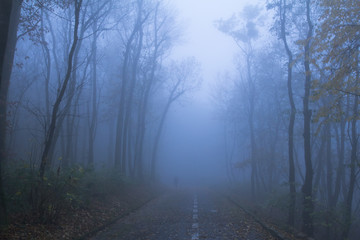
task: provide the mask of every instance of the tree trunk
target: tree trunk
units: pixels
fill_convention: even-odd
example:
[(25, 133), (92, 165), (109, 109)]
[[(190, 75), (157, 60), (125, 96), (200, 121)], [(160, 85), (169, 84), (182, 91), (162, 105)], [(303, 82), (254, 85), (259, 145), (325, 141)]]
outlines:
[(146, 128), (146, 118), (150, 94), (154, 81), (155, 77), (155, 73), (157, 66), (158, 51), (159, 47), (158, 40), (158, 29), (157, 18), (159, 3), (158, 3), (155, 10), (154, 23), (154, 51), (152, 57), (152, 62), (151, 60), (152, 65), (149, 79), (146, 81), (148, 81), (145, 85), (144, 95), (141, 102), (138, 115), (139, 115), (137, 135), (136, 140), (135, 149), (135, 153), (134, 162), (143, 162), (143, 150), (144, 140)]
[(327, 173), (326, 178), (326, 184), (328, 203), (328, 208), (331, 212), (331, 205), (333, 194), (333, 175), (332, 170), (333, 172), (332, 159), (332, 144), (331, 127), (330, 123), (327, 123), (325, 127), (326, 129), (326, 165), (327, 165), (326, 169)]
[(113, 163), (114, 157), (114, 145), (115, 147), (114, 140), (114, 136), (115, 124), (115, 120), (110, 120), (108, 126), (109, 126), (109, 130), (108, 137), (109, 137), (108, 144), (108, 150), (107, 148), (108, 154), (108, 164), (109, 168), (112, 168), (114, 165), (114, 161)]
[[(345, 149), (345, 129), (346, 123), (345, 119), (349, 116), (343, 116), (342, 114), (340, 124), (340, 137), (336, 128), (336, 138), (338, 147), (338, 161), (336, 174), (335, 185), (334, 194), (332, 198), (331, 199), (330, 206), (333, 210), (337, 204), (340, 193), (342, 178), (343, 180), (344, 170)], [(339, 103), (340, 106), (342, 106), (342, 103)]]
[(286, 35), (286, 0), (284, 2), (280, 1), (279, 10), (281, 22), (281, 37), (283, 41), (288, 58), (287, 71), (287, 84), (289, 101), (291, 110), (290, 115), (288, 130), (288, 146), (289, 168), (289, 193), (290, 197), (289, 199), (289, 203), (288, 224), (292, 227), (294, 227), (295, 219), (296, 194), (295, 177), (294, 151), (294, 127), (295, 123), (296, 107), (294, 102), (292, 86), (292, 75), (293, 59), (293, 55), (288, 45)]
[[(331, 124), (327, 123), (325, 127), (326, 129), (326, 170), (327, 172), (326, 179), (327, 199), (328, 217), (328, 219), (333, 218), (333, 210), (332, 205), (333, 199), (333, 179), (332, 152), (332, 143), (331, 128)], [(326, 238), (330, 240), (331, 225), (327, 223), (326, 230)]]
[(151, 166), (151, 171), (150, 175), (153, 182), (156, 180), (156, 171), (157, 159), (158, 147), (160, 140), (161, 135), (164, 125), (168, 112), (172, 103), (181, 96), (184, 92), (181, 92), (175, 95), (175, 93), (179, 86), (181, 82), (181, 79), (179, 79), (173, 89), (172, 89), (167, 102), (164, 110), (162, 114), (158, 129), (156, 134), (152, 153)]
[(166, 117), (170, 108), (170, 106), (172, 102), (170, 97), (168, 101), (162, 114), (158, 129), (156, 134), (154, 144), (152, 153), (151, 170), (151, 180), (154, 182), (156, 179), (156, 172), (157, 158), (158, 148), (162, 131), (163, 129)]
[(304, 110), (303, 108), (304, 120), (304, 146), (305, 168), (306, 170), (305, 175), (305, 179), (304, 183), (302, 187), (303, 199), (303, 207), (302, 218), (303, 222), (302, 229), (308, 236), (313, 237), (313, 216), (314, 206), (312, 192), (313, 170), (312, 166), (311, 153), (311, 117), (312, 113), (309, 107), (309, 102), (311, 82), (310, 57), (310, 44), (312, 36), (313, 26), (310, 17), (310, 0), (306, 0), (306, 11), (308, 28), (308, 32), (306, 42), (304, 49), (304, 55), (305, 80), (305, 92), (303, 102)]
[(41, 43), (44, 54), (45, 64), (46, 69), (45, 82), (45, 99), (46, 119), (46, 123), (50, 123), (50, 103), (49, 90), (49, 86), (51, 74), (51, 57), (49, 48), (45, 38), (44, 30), (45, 32), (44, 23), (45, 20), (44, 15), (44, 10), (42, 7), (41, 12), (41, 39)]
[[(136, 86), (137, 76), (138, 67), (140, 56), (142, 50), (143, 38), (143, 34), (142, 27), (139, 31), (139, 36), (138, 43), (136, 47), (137, 50), (133, 60), (132, 69), (131, 84), (128, 92), (129, 94), (127, 101), (125, 116), (124, 127), (124, 134), (122, 148), (122, 161), (126, 161), (127, 159), (127, 150), (128, 144), (131, 144), (131, 142), (127, 141), (128, 137), (128, 134), (131, 134), (130, 129), (130, 119), (132, 114), (133, 106), (133, 101), (135, 86)], [(135, 171), (135, 175), (140, 178), (142, 178), (142, 162), (138, 161), (140, 162), (134, 162)]]
[(317, 161), (313, 164), (315, 165), (314, 170), (315, 168), (314, 174), (314, 178), (313, 185), (315, 190), (314, 191), (315, 196), (318, 192), (317, 191), (319, 190), (320, 182), (323, 172), (324, 168), (324, 162), (325, 160), (324, 153), (326, 149), (326, 130), (324, 129), (322, 129), (321, 136), (321, 141), (319, 149), (315, 158)]
[(122, 148), (124, 139), (124, 130), (125, 110), (126, 94), (128, 86), (128, 67), (130, 59), (131, 50), (134, 39), (139, 27), (138, 21), (135, 25), (133, 30), (128, 40), (127, 40), (122, 67), (122, 71), (121, 88), (119, 108), (117, 119), (116, 129), (115, 150), (115, 157), (114, 166), (116, 169), (120, 169), (121, 172), (124, 176), (126, 173), (126, 169), (124, 164), (124, 160), (122, 158)]
[(93, 168), (94, 166), (94, 142), (96, 133), (97, 115), (97, 63), (96, 65), (97, 57), (97, 41), (98, 35), (97, 30), (98, 24), (96, 19), (95, 19), (92, 28), (93, 26), (92, 53), (91, 67), (92, 73), (92, 89), (91, 87), (92, 93), (91, 112), (91, 116), (89, 128), (89, 151), (88, 162), (87, 164), (89, 168)]
[[(357, 151), (358, 151), (357, 145), (358, 145), (357, 122), (359, 116), (358, 112), (359, 100), (359, 96), (355, 94), (354, 99), (353, 114), (351, 122), (351, 154), (350, 173), (349, 186), (347, 195), (345, 201), (345, 205), (344, 220), (345, 224), (344, 229), (342, 233), (342, 239), (348, 239), (350, 229), (352, 222), (352, 206), (354, 191), (356, 180), (356, 175), (357, 175), (355, 171), (358, 167)], [(360, 79), (359, 72), (359, 68), (356, 71), (356, 75), (355, 84), (358, 88), (358, 83)], [(359, 53), (357, 49), (356, 54), (356, 67), (359, 63)]]
[[(69, 168), (73, 164), (74, 158), (73, 158), (75, 150), (74, 149), (74, 129), (76, 117), (77, 109), (78, 102), (80, 98), (81, 93), (76, 93), (77, 89), (77, 85), (79, 72), (77, 68), (79, 60), (79, 55), (83, 41), (84, 35), (88, 27), (85, 23), (85, 15), (81, 20), (81, 25), (79, 21), (80, 32), (75, 50), (73, 57), (73, 69), (71, 74), (71, 78), (66, 93), (67, 96), (63, 114), (66, 119), (66, 128), (65, 129), (67, 138), (65, 146), (66, 146), (66, 149), (62, 163), (64, 168)], [(89, 64), (90, 57), (86, 63), (84, 72), (83, 77), (83, 81), (85, 79), (86, 71)], [(72, 103), (75, 96), (74, 105)], [(71, 112), (71, 115), (66, 113)], [(61, 126), (61, 124), (58, 125)]]
[(52, 110), (51, 121), (49, 129), (46, 135), (45, 146), (42, 154), (40, 166), (39, 170), (39, 174), (41, 181), (43, 178), (45, 173), (45, 169), (48, 159), (48, 154), (53, 142), (54, 134), (56, 127), (57, 129), (56, 122), (58, 118), (58, 114), (59, 108), (65, 93), (68, 83), (70, 79), (73, 66), (73, 58), (74, 54), (77, 44), (78, 40), (78, 36), (79, 18), (82, 1), (82, 0), (75, 1), (75, 21), (73, 37), (73, 42), (69, 53), (68, 60), (67, 71), (58, 96), (57, 97), (54, 105)]
[(6, 149), (7, 115), (7, 101), (8, 91), (12, 69), (15, 51), (18, 25), (21, 11), (22, 0), (5, 0), (0, 2), (0, 77), (0, 225), (7, 225), (7, 215), (4, 191), (3, 186), (3, 171), (2, 167), (7, 156)]
[(256, 191), (259, 186), (258, 172), (257, 167), (257, 162), (256, 145), (255, 138), (254, 119), (255, 103), (255, 84), (253, 81), (251, 69), (251, 65), (250, 56), (248, 53), (246, 57), (247, 69), (247, 73), (249, 89), (248, 98), (249, 96), (249, 112), (248, 121), (250, 133), (251, 156), (251, 188), (252, 198), (255, 199), (256, 195)]

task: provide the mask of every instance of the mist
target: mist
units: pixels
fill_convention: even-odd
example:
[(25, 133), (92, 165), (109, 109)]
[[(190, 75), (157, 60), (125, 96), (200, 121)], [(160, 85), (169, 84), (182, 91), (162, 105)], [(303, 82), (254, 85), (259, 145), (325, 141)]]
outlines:
[[(100, 223), (134, 214), (134, 218), (123, 222), (135, 222), (128, 235), (117, 233), (120, 239), (147, 239), (151, 234), (135, 237), (137, 221), (158, 214), (163, 220), (174, 214), (161, 209), (162, 204), (177, 211), (181, 227), (173, 226), (163, 231), (154, 223), (142, 224), (160, 235), (154, 235), (154, 239), (199, 239), (202, 234), (210, 239), (223, 239), (210, 227), (201, 228), (201, 215), (187, 216), (188, 203), (193, 201), (194, 213), (203, 210), (208, 214), (218, 213), (231, 223), (239, 216), (253, 223), (233, 231), (220, 226), (221, 218), (213, 222), (231, 238), (247, 238), (242, 229), (250, 229), (254, 239), (267, 239), (255, 225), (259, 221), (270, 222), (291, 239), (306, 237), (318, 239), (357, 239), (360, 233), (359, 150), (359, 90), (360, 1), (290, 0), (245, 1), (229, 0), (124, 0), (66, 0), (54, 1), (32, 0), (5, 0), (0, 3), (0, 127), (0, 225), (4, 233), (0, 233), (0, 239), (20, 239), (24, 236), (36, 239), (75, 239), (89, 235), (86, 239), (97, 235), (80, 229), (101, 229)], [(38, 222), (46, 230), (50, 224), (62, 227), (39, 235)], [(203, 227), (212, 224), (209, 216), (204, 218)], [(186, 232), (190, 219), (194, 220), (191, 231)], [(76, 231), (72, 222), (83, 221)], [(182, 229), (180, 234), (172, 232), (172, 227)], [(65, 238), (63, 230), (71, 227)], [(100, 234), (98, 239), (108, 239)]]

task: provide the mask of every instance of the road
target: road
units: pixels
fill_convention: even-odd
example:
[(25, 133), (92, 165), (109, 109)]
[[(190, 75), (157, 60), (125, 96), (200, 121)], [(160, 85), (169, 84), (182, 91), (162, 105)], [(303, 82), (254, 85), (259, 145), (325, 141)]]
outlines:
[(121, 219), (91, 238), (93, 240), (105, 240), (109, 239), (128, 240), (192, 240), (200, 239), (215, 240), (237, 239), (242, 240), (274, 239), (270, 234), (265, 231), (244, 212), (225, 198), (210, 191), (178, 190), (180, 191), (171, 191), (152, 201), (128, 216)]

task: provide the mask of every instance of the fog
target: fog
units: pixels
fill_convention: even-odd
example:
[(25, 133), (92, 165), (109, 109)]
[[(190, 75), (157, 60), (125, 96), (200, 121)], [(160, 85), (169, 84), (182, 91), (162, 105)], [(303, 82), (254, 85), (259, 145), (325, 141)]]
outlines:
[[(358, 233), (360, 211), (359, 198), (359, 85), (360, 1), (290, 0), (244, 1), (234, 0), (72, 0), (68, 1), (16, 0), (1, 4), (0, 25), (1, 36), (0, 141), (0, 201), (5, 216), (7, 201), (13, 214), (22, 206), (27, 206), (26, 212), (46, 212), (44, 196), (59, 192), (59, 199), (66, 199), (80, 189), (98, 184), (99, 189), (114, 185), (129, 186), (138, 185), (172, 190), (199, 187), (211, 189), (219, 188), (242, 196), (242, 200), (261, 205), (266, 209), (275, 208), (280, 217), (274, 221), (322, 239), (355, 237)], [(66, 186), (60, 191), (58, 187), (60, 181)]]
[(165, 181), (171, 184), (174, 177), (178, 177), (184, 185), (193, 185), (199, 183), (220, 184), (226, 182), (226, 166), (223, 160), (225, 153), (224, 146), (223, 125), (216, 110), (216, 103), (214, 99), (214, 91), (220, 84), (219, 73), (236, 71), (235, 54), (238, 50), (235, 42), (216, 28), (216, 21), (233, 16), (235, 6), (241, 11), (244, 6), (250, 3), (256, 5), (256, 1), (186, 1), (171, 1), (175, 8), (178, 19), (182, 26), (182, 34), (179, 40), (179, 44), (173, 48), (170, 57), (172, 59), (179, 59), (193, 55), (201, 64), (201, 75), (202, 79), (201, 86), (192, 93), (190, 98), (175, 106), (170, 114), (163, 140), (163, 155), (160, 160), (161, 172)]
[(222, 129), (220, 124), (214, 117), (214, 111), (205, 105), (197, 102), (193, 102), (188, 106), (184, 105), (174, 109), (169, 117), (161, 144), (162, 148), (159, 164), (161, 166), (160, 171), (163, 179), (171, 184), (174, 177), (178, 177), (179, 183), (183, 186), (188, 186), (207, 183), (212, 184), (220, 184), (226, 182), (226, 170), (225, 165), (222, 159), (224, 155)]

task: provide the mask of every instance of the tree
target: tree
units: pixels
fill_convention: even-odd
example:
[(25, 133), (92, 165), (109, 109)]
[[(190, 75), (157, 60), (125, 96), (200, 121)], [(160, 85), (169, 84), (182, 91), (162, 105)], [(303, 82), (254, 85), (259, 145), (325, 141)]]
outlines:
[[(314, 62), (318, 68), (319, 62), (324, 65), (323, 72), (328, 77), (326, 82), (315, 81), (314, 99), (318, 100), (324, 96), (331, 95), (332, 97), (331, 101), (319, 111), (316, 117), (317, 120), (322, 119), (328, 116), (336, 121), (341, 121), (339, 141), (340, 142), (338, 168), (336, 172), (335, 189), (331, 201), (331, 207), (334, 207), (338, 201), (341, 184), (345, 178), (344, 159), (345, 149), (344, 144), (346, 122), (348, 122), (350, 132), (349, 136), (351, 147), (350, 162), (349, 167), (350, 171), (347, 189), (343, 189), (345, 201), (345, 209), (343, 214), (344, 226), (341, 238), (347, 240), (349, 233), (351, 224), (353, 199), (354, 195), (354, 187), (356, 183), (356, 176), (355, 171), (358, 164), (357, 153), (358, 146), (357, 125), (358, 118), (359, 76), (359, 63), (360, 17), (358, 13), (360, 10), (360, 2), (356, 1), (339, 1), (331, 2), (323, 0), (319, 1), (319, 5), (322, 10), (320, 18), (320, 24), (314, 42), (314, 47), (316, 54), (314, 58)], [(343, 105), (345, 98), (351, 111), (344, 111)]]
[(260, 9), (256, 6), (247, 6), (242, 10), (245, 17), (245, 23), (239, 24), (244, 20), (238, 19), (234, 16), (226, 21), (221, 20), (217, 22), (217, 26), (220, 31), (231, 36), (236, 43), (245, 58), (246, 73), (244, 78), (246, 82), (247, 86), (246, 85), (248, 100), (248, 122), (250, 134), (251, 158), (251, 185), (252, 197), (255, 198), (256, 190), (259, 187), (257, 155), (254, 122), (256, 87), (256, 82), (254, 78), (253, 61), (254, 55), (253, 42), (259, 38), (258, 29), (255, 23), (260, 16)]
[[(126, 115), (130, 110), (129, 108), (132, 104), (128, 97), (132, 98), (133, 94), (133, 86), (135, 86), (136, 76), (136, 72), (141, 51), (143, 35), (142, 29), (143, 25), (146, 21), (149, 14), (143, 16), (143, 0), (136, 0), (136, 13), (135, 18), (130, 35), (127, 38), (125, 45), (125, 50), (122, 62), (121, 73), (121, 87), (120, 98), (117, 121), (116, 132), (115, 155), (115, 168), (120, 170), (123, 175), (126, 175), (126, 153), (128, 136), (127, 131), (128, 130), (125, 125), (129, 123), (129, 116)], [(135, 53), (135, 56), (130, 55)], [(133, 69), (132, 73), (130, 69)]]
[(310, 50), (313, 33), (313, 26), (312, 21), (310, 15), (311, 11), (310, 4), (310, 0), (306, 0), (306, 19), (308, 26), (308, 31), (304, 46), (304, 58), (305, 80), (305, 91), (303, 101), (304, 128), (304, 146), (305, 168), (305, 178), (304, 183), (302, 187), (303, 199), (303, 210), (302, 214), (303, 218), (303, 226), (302, 228), (305, 233), (310, 236), (313, 236), (313, 218), (314, 204), (312, 195), (313, 191), (312, 187), (313, 173), (312, 163), (311, 156), (311, 118), (312, 112), (309, 108), (310, 91), (311, 85), (310, 54), (311, 48)]
[(2, 165), (6, 157), (6, 135), (7, 121), (6, 117), (7, 113), (7, 97), (15, 51), (17, 35), (17, 31), (19, 22), (22, 0), (5, 0), (0, 2), (0, 30), (1, 34), (0, 41), (0, 226), (7, 223), (7, 216), (2, 175)]
[(295, 175), (294, 152), (294, 130), (295, 120), (296, 108), (293, 95), (292, 82), (292, 75), (294, 62), (293, 59), (293, 54), (289, 46), (287, 38), (287, 10), (289, 6), (285, 0), (280, 0), (272, 3), (268, 5), (268, 8), (273, 8), (277, 5), (277, 18), (280, 22), (280, 38), (283, 42), (288, 59), (287, 66), (287, 79), (288, 95), (290, 107), (290, 116), (288, 128), (288, 144), (289, 178), (289, 195), (290, 193), (289, 203), (288, 224), (294, 228), (295, 216), (296, 193), (295, 180)]
[(75, 4), (75, 20), (73, 32), (73, 40), (70, 51), (68, 56), (67, 69), (66, 74), (62, 83), (59, 89), (59, 93), (53, 106), (51, 116), (51, 120), (49, 128), (46, 134), (46, 137), (44, 145), (44, 149), (42, 153), (40, 166), (39, 171), (39, 175), (42, 182), (43, 177), (44, 177), (46, 165), (49, 157), (49, 152), (51, 147), (52, 147), (55, 130), (58, 126), (56, 124), (58, 117), (59, 108), (62, 101), (70, 79), (73, 67), (73, 59), (78, 40), (78, 31), (79, 25), (80, 13), (82, 2), (82, 0), (75, 0), (74, 4)]
[[(133, 112), (133, 104), (135, 91), (139, 73), (138, 72), (140, 63), (140, 59), (143, 48), (144, 42), (144, 30), (142, 25), (146, 22), (148, 18), (150, 13), (148, 13), (143, 16), (143, 1), (138, 1), (138, 12), (139, 22), (136, 24), (140, 24), (137, 33), (136, 40), (133, 47), (134, 53), (133, 57), (129, 71), (129, 87), (127, 90), (127, 97), (125, 107), (125, 111), (123, 133), (123, 141), (121, 146), (119, 146), (122, 152), (122, 161), (126, 162), (126, 161), (130, 162), (132, 158), (131, 153), (128, 149), (131, 149), (131, 116)], [(139, 162), (134, 162), (134, 170), (137, 172), (132, 172), (132, 175), (136, 175), (140, 178), (142, 178), (142, 164)], [(126, 173), (126, 169), (125, 167), (122, 169), (123, 173)]]
[(199, 73), (199, 65), (194, 58), (189, 58), (179, 63), (173, 62), (169, 69), (169, 76), (165, 76), (167, 77), (165, 84), (167, 84), (166, 89), (169, 93), (165, 106), (162, 112), (160, 120), (156, 133), (152, 152), (151, 165), (151, 173), (150, 173), (152, 181), (156, 181), (157, 155), (161, 136), (166, 118), (170, 109), (171, 105), (183, 95), (197, 87), (200, 82)]
[(156, 84), (159, 77), (159, 72), (161, 72), (162, 58), (169, 48), (174, 37), (173, 29), (174, 23), (173, 18), (165, 12), (160, 3), (162, 2), (157, 2), (152, 19), (153, 21), (150, 28), (150, 46), (147, 46), (152, 52), (146, 60), (147, 64), (143, 67), (145, 72), (144, 74), (140, 99), (140, 106), (138, 110), (138, 120), (134, 152), (134, 164), (138, 167), (137, 171), (141, 179), (143, 174), (142, 172), (144, 144), (144, 140), (146, 132), (147, 116), (151, 98)]

